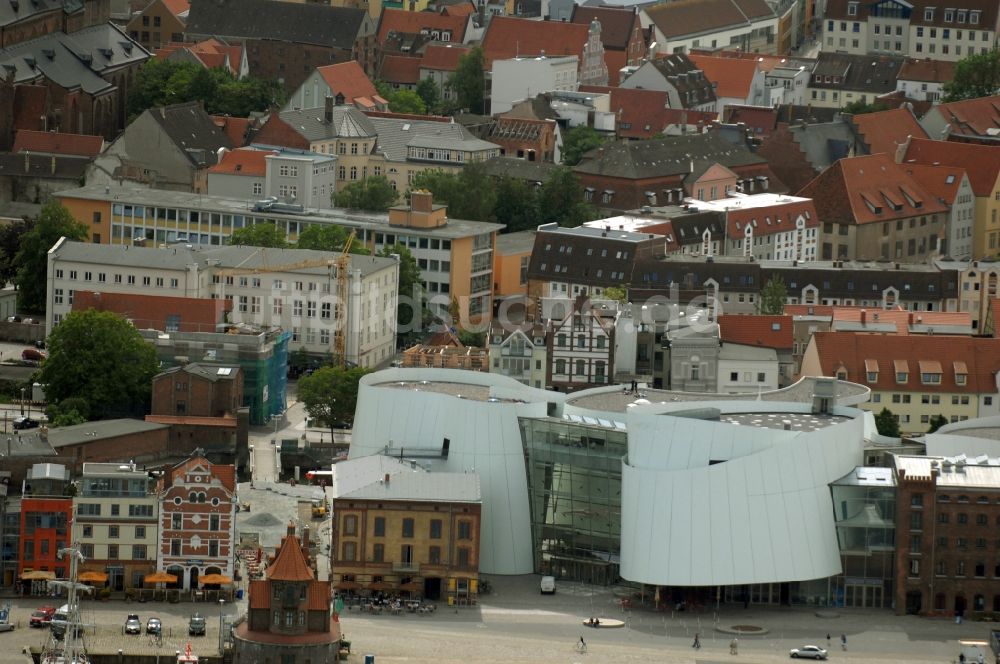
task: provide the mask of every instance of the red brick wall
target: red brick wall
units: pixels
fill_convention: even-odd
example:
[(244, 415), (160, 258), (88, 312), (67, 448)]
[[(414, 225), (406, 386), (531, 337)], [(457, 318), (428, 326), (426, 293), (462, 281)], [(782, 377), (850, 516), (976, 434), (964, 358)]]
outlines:
[(59, 459), (52, 462), (64, 463), (78, 473), (82, 471), (83, 462), (116, 462), (128, 457), (138, 462), (155, 459), (174, 452), (168, 444), (169, 428), (165, 428), (139, 433), (101, 439), (70, 446), (64, 446), (57, 449)]
[(259, 144), (278, 146), (308, 150), (310, 146), (309, 141), (305, 139), (279, 117), (277, 113), (273, 113), (257, 133), (254, 139)]
[(74, 293), (73, 311), (93, 309), (111, 312), (132, 320), (136, 328), (165, 330), (167, 317), (171, 315), (180, 315), (179, 332), (215, 332), (217, 324), (224, 321), (224, 312), (232, 309), (232, 302), (221, 299), (170, 297), (172, 296), (151, 296), (121, 293), (103, 293), (81, 290)]
[[(198, 375), (184, 371), (169, 372), (154, 377), (152, 391), (152, 415), (172, 415), (206, 417), (221, 417), (227, 413), (234, 414), (243, 403), (243, 375), (240, 369), (232, 379), (213, 381)], [(178, 403), (184, 403), (183, 412), (178, 411)]]

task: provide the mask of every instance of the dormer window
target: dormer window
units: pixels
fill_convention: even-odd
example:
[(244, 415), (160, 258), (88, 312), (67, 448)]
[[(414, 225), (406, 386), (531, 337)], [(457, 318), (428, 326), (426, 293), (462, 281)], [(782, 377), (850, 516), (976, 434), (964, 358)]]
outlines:
[(858, 2), (850, 2), (848, 6), (848, 16), (858, 16)]
[(920, 361), (919, 366), (922, 384), (936, 385), (941, 383), (942, 368), (940, 362), (934, 361)]
[(894, 367), (897, 383), (904, 384), (908, 382), (908, 362), (905, 360), (896, 360), (894, 363)]
[(924, 20), (929, 22), (934, 20), (935, 7), (929, 7), (924, 9)]

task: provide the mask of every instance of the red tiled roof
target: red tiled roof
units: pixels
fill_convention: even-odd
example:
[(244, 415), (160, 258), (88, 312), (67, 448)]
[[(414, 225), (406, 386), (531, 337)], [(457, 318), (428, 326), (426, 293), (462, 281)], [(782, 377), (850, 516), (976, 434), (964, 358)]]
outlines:
[(935, 107), (935, 111), (941, 114), (944, 121), (950, 125), (950, 132), (961, 135), (982, 136), (988, 135), (988, 130), (1000, 127), (1000, 95), (940, 104)]
[(330, 582), (315, 580), (309, 584), (308, 593), (308, 600), (306, 609), (311, 610), (328, 612), (330, 609)]
[(773, 15), (763, 0), (676, 0), (672, 2), (656, 4), (645, 9), (647, 16), (667, 38), (711, 32), (735, 26), (749, 26), (748, 17), (765, 16), (765, 10)]
[(468, 16), (476, 12), (476, 7), (470, 2), (463, 2), (452, 5), (448, 5), (442, 8), (440, 12), (442, 15), (449, 16)]
[(208, 169), (208, 173), (264, 177), (266, 173), (266, 156), (278, 154), (276, 151), (248, 149), (237, 149), (225, 152), (221, 160), (216, 164)]
[(940, 165), (936, 166), (911, 163), (907, 163), (902, 165), (907, 173), (917, 181), (928, 192), (949, 205), (953, 204), (966, 172), (964, 168)]
[(909, 137), (926, 138), (926, 133), (910, 110), (904, 107), (894, 109), (851, 116), (850, 120), (854, 126), (857, 133), (862, 136), (865, 144), (869, 146), (869, 153), (887, 153), (894, 158), (897, 147), (906, 142)]
[(544, 52), (548, 56), (558, 56), (573, 55), (581, 57), (589, 34), (589, 26), (566, 22), (540, 21), (504, 16), (496, 16), (491, 19), (482, 44), (487, 68), (491, 68), (493, 60), (514, 58), (520, 56), (538, 56)]
[(212, 120), (216, 126), (223, 130), (229, 138), (232, 145), (236, 147), (242, 147), (246, 144), (249, 130), (251, 125), (251, 120), (247, 118), (237, 118), (226, 116), (212, 116)]
[(317, 71), (330, 88), (334, 96), (341, 94), (350, 102), (359, 97), (370, 97), (377, 94), (377, 90), (356, 60), (318, 67)]
[(298, 634), (286, 634), (268, 631), (253, 631), (249, 629), (249, 621), (244, 621), (235, 627), (235, 632), (239, 639), (250, 642), (281, 646), (314, 645), (338, 642), (341, 638), (341, 624), (331, 617), (328, 631), (308, 631)]
[(785, 315), (800, 316), (825, 316), (832, 317), (834, 307), (831, 305), (806, 305), (799, 304), (795, 305), (785, 305), (784, 309)]
[[(908, 335), (857, 334), (852, 332), (816, 332), (813, 337), (822, 373), (828, 376), (835, 376), (839, 366), (847, 370), (847, 380), (866, 385), (873, 389), (900, 392), (925, 392), (996, 393), (995, 374), (1000, 368), (1000, 339), (937, 335)], [(922, 383), (918, 363), (927, 361), (939, 362), (942, 367), (941, 383)], [(956, 383), (954, 367), (957, 363), (964, 363), (968, 371), (965, 385)], [(906, 362), (908, 369), (907, 383), (898, 383), (895, 368), (899, 361)], [(871, 383), (867, 379), (866, 360), (876, 362), (878, 366), (877, 380)]]
[(610, 93), (610, 111), (618, 114), (619, 136), (623, 138), (650, 138), (661, 132), (668, 126), (682, 124), (697, 125), (699, 121), (707, 125), (715, 119), (716, 113), (667, 108), (668, 96), (666, 92), (646, 89), (634, 89), (605, 86), (582, 85), (578, 88), (582, 92)]
[(103, 148), (104, 142), (103, 137), (78, 134), (34, 131), (22, 129), (17, 131), (12, 152), (35, 152), (68, 155), (75, 155), (93, 157), (99, 154)]
[[(841, 159), (826, 169), (799, 191), (797, 195), (813, 199), (819, 216), (825, 221), (846, 224), (863, 224), (937, 213), (946, 212), (947, 208), (927, 192), (889, 155), (885, 153)], [(922, 204), (919, 208), (912, 205), (904, 190)]]
[(752, 130), (755, 136), (767, 137), (777, 126), (779, 112), (777, 108), (745, 105), (727, 105), (724, 110), (724, 122), (735, 124), (744, 123), (748, 129)]
[(14, 88), (15, 97), (13, 106), (14, 112), (13, 130), (22, 129), (42, 131), (44, 127), (43, 115), (45, 117), (48, 98), (48, 88), (44, 86), (28, 85), (19, 85)]
[(456, 71), (460, 58), (468, 53), (471, 49), (468, 47), (453, 45), (438, 45), (432, 44), (427, 46), (421, 59), (421, 68), (440, 71)]
[(202, 456), (193, 456), (171, 467), (169, 476), (172, 484), (191, 467), (198, 465), (207, 467), (212, 475), (219, 480), (222, 485), (231, 493), (235, 493), (236, 486), (235, 479), (235, 466), (231, 464), (213, 464)]
[(617, 87), (620, 83), (620, 70), (626, 66), (628, 61), (628, 56), (626, 52), (613, 50), (604, 50), (604, 59), (608, 74), (608, 85)]
[(266, 580), (249, 580), (248, 593), (249, 609), (268, 609), (270, 606), (270, 583)]
[[(315, 578), (304, 553), (299, 539), (293, 534), (289, 532), (283, 539), (274, 561), (266, 570), (266, 575), (269, 580), (294, 581), (311, 581)], [(290, 526), (289, 531), (293, 530), (294, 526)]]
[[(748, 208), (731, 207), (726, 211), (727, 237), (736, 238), (743, 238), (748, 224), (752, 225), (754, 237), (761, 237), (776, 233), (790, 232), (796, 228), (796, 221), (801, 216), (805, 218), (805, 228), (817, 228), (820, 223), (813, 201), (808, 199), (803, 201), (791, 200), (773, 205)], [(735, 205), (740, 199), (731, 199)]]
[(379, 77), (383, 80), (390, 83), (409, 84), (417, 84), (420, 80), (421, 58), (397, 55), (385, 55), (383, 59)]
[(170, 12), (175, 16), (180, 17), (181, 14), (190, 10), (190, 4), (189, 0), (163, 0), (163, 3)]
[(938, 326), (962, 326), (971, 329), (972, 321), (971, 312), (913, 312), (898, 308), (889, 310), (884, 310), (880, 308), (876, 310), (866, 309), (862, 307), (834, 307), (832, 321), (838, 322), (860, 323), (864, 314), (866, 325), (876, 324), (887, 325), (892, 324), (895, 328), (895, 334), (902, 335), (909, 335), (911, 325)]
[(450, 41), (460, 43), (465, 42), (465, 32), (470, 18), (466, 15), (445, 15), (432, 12), (413, 12), (399, 9), (385, 8), (382, 12), (377, 32), (379, 44), (385, 44), (389, 32), (408, 34), (420, 34), (425, 30), (450, 31)]
[(950, 61), (923, 59), (907, 59), (902, 65), (897, 77), (898, 80), (903, 80), (933, 83), (945, 83), (953, 80), (957, 63)]
[(706, 79), (714, 84), (717, 98), (726, 97), (741, 99), (745, 99), (749, 96), (754, 78), (757, 72), (757, 61), (749, 59), (734, 59), (692, 54), (688, 56), (698, 69), (702, 70)]
[(571, 22), (588, 26), (595, 20), (599, 21), (601, 25), (601, 41), (605, 48), (620, 51), (626, 50), (634, 28), (639, 19), (632, 7), (624, 8), (575, 5), (572, 14)]
[(924, 139), (915, 139), (910, 142), (903, 161), (925, 164), (932, 164), (936, 163), (966, 168), (976, 197), (991, 197), (1000, 172), (1000, 147), (948, 141)]
[(793, 348), (793, 319), (791, 315), (785, 315), (719, 315), (718, 322), (722, 341), (726, 342), (780, 350)]

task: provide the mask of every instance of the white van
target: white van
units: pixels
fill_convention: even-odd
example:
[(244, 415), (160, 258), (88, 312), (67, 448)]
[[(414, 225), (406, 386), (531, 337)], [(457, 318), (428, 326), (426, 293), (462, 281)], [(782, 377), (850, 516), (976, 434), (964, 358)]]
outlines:
[(66, 604), (58, 608), (56, 612), (53, 614), (50, 625), (52, 631), (59, 639), (65, 632), (67, 623), (69, 616), (70, 606)]
[(555, 594), (556, 590), (555, 576), (542, 576), (540, 584), (540, 590), (541, 594)]

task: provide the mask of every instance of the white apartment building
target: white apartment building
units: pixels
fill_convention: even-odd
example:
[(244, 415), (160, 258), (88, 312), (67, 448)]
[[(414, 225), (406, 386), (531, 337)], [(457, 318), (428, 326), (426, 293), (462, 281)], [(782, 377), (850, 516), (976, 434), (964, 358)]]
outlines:
[(337, 157), (333, 155), (282, 150), (259, 150), (251, 148), (243, 148), (223, 153), (218, 163), (207, 171), (205, 192), (212, 195), (243, 199), (256, 202), (271, 198), (285, 204), (300, 205), (305, 209), (329, 209), (333, 207), (332, 196), (336, 190)]
[(774, 349), (730, 343), (722, 343), (719, 351), (717, 369), (718, 374), (716, 388), (719, 393), (760, 393), (778, 389), (779, 371), (777, 353)]
[(540, 93), (555, 91), (575, 92), (578, 86), (578, 56), (566, 56), (552, 57), (541, 56), (537, 57), (520, 57), (493, 61), (491, 80), (491, 112), (495, 114), (508, 112), (519, 101), (533, 98)]
[(504, 375), (530, 387), (544, 389), (546, 385), (547, 359), (546, 330), (541, 324), (524, 323), (508, 330), (500, 321), (494, 320), (491, 325), (488, 338), (489, 356), (489, 372)]
[(337, 325), (346, 325), (346, 361), (365, 367), (377, 367), (390, 361), (395, 351), (398, 262), (395, 258), (351, 255), (348, 277), (348, 303), (345, 320), (339, 300), (336, 267), (331, 264), (339, 255), (331, 252), (234, 246), (206, 247), (195, 245), (178, 245), (149, 248), (125, 245), (99, 245), (61, 240), (49, 251), (47, 286), (46, 335), (73, 309), (74, 293), (79, 290), (193, 298), (225, 298), (232, 302), (231, 322), (265, 329), (279, 328), (292, 332), (290, 349), (325, 355), (333, 352), (334, 331)]
[(155, 571), (158, 546), (159, 497), (156, 488), (157, 479), (130, 463), (84, 463), (74, 502), (73, 541), (81, 544), (86, 570), (108, 574), (108, 587), (115, 591), (122, 591), (128, 588), (143, 588), (143, 577)]

